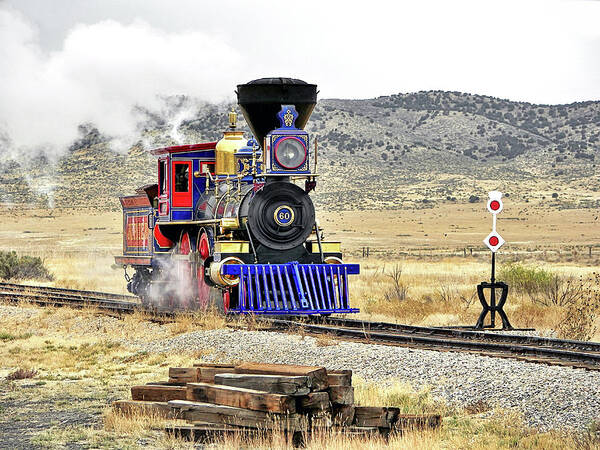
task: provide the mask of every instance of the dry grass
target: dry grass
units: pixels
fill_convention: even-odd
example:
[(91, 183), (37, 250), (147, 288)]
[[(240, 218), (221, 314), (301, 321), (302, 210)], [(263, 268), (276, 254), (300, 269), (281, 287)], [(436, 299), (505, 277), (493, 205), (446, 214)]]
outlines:
[(318, 335), (316, 338), (316, 345), (322, 347), (337, 345), (339, 344), (339, 341), (327, 335)]
[(224, 328), (227, 322), (225, 316), (215, 309), (208, 309), (207, 311), (197, 312), (181, 313), (176, 315), (174, 322), (168, 325), (170, 332), (174, 335), (186, 333), (197, 330), (207, 330)]
[[(469, 258), (448, 258), (437, 261), (426, 261), (415, 259), (406, 259), (399, 261), (361, 260), (361, 274), (352, 279), (352, 304), (361, 309), (360, 316), (366, 319), (407, 323), (428, 326), (461, 325), (473, 325), (482, 309), (476, 295), (476, 285), (489, 278), (489, 263)], [(505, 309), (513, 326), (538, 329), (576, 338), (600, 339), (598, 332), (599, 318), (594, 312), (600, 303), (599, 282), (593, 274), (593, 268), (585, 268), (563, 263), (547, 263), (542, 266), (551, 276), (553, 283), (559, 282), (546, 287), (552, 292), (539, 292), (547, 298), (568, 298), (569, 301), (538, 301), (531, 291), (510, 289)], [(406, 294), (405, 298), (389, 294), (398, 291), (400, 285)], [(574, 324), (574, 318), (580, 319)], [(401, 272), (396, 268), (401, 265)], [(572, 277), (577, 277), (575, 284)]]

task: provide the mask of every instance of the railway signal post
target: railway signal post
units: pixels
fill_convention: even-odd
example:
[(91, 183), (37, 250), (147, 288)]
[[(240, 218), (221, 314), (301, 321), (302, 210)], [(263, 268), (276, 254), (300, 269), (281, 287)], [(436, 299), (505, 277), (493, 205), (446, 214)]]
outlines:
[[(492, 230), (490, 234), (485, 238), (483, 242), (491, 251), (491, 277), (490, 282), (482, 282), (477, 287), (477, 292), (479, 300), (483, 308), (475, 327), (480, 329), (485, 328), (495, 328), (495, 315), (497, 311), (502, 321), (502, 329), (513, 329), (503, 308), (507, 298), (508, 292), (508, 285), (503, 282), (496, 282), (495, 273), (496, 260), (495, 256), (497, 251), (505, 242), (503, 238), (496, 232), (497, 215), (503, 210), (502, 193), (498, 191), (491, 191), (489, 195), (487, 206), (488, 211), (492, 214), (493, 219)], [(490, 300), (488, 304), (485, 296), (485, 289), (490, 289)], [(490, 313), (490, 325), (484, 325), (484, 320), (488, 313)], [(500, 299), (496, 303), (496, 288), (501, 290)]]

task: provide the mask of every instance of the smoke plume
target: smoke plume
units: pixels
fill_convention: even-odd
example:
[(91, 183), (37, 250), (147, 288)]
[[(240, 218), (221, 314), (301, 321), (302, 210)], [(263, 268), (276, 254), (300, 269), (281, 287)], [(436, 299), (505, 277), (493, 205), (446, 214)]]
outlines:
[[(42, 153), (52, 159), (60, 156), (79, 135), (78, 127), (82, 124), (93, 124), (101, 134), (112, 139), (113, 149), (123, 151), (137, 137), (141, 124), (147, 119), (147, 111), (159, 113), (168, 107), (164, 99), (178, 94), (211, 102), (227, 100), (235, 83), (233, 76), (244, 63), (237, 51), (214, 37), (194, 31), (172, 33), (157, 29), (140, 20), (125, 24), (108, 20), (89, 25), (78, 24), (69, 31), (60, 50), (49, 52), (42, 50), (36, 27), (18, 12), (5, 6), (0, 6), (0, 142), (0, 150), (5, 157), (33, 156)], [(193, 113), (193, 108), (183, 104), (176, 114), (172, 114), (172, 133), (176, 138), (178, 125)]]

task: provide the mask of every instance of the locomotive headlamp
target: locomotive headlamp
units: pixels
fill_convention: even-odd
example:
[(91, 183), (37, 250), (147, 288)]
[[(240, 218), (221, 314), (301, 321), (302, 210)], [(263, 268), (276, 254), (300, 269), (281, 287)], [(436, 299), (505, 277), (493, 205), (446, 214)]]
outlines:
[(269, 132), (265, 139), (265, 165), (268, 173), (285, 175), (294, 173), (299, 174), (305, 174), (310, 173), (309, 164), (309, 137), (307, 132), (295, 127), (295, 122), (298, 117), (298, 113), (293, 105), (282, 105), (281, 109), (277, 115), (280, 123), (280, 127)]
[(303, 165), (306, 160), (307, 154), (307, 150), (303, 142), (299, 139), (295, 137), (287, 137), (279, 140), (275, 147), (275, 151), (274, 152), (277, 163), (282, 167), (286, 169), (295, 169)]

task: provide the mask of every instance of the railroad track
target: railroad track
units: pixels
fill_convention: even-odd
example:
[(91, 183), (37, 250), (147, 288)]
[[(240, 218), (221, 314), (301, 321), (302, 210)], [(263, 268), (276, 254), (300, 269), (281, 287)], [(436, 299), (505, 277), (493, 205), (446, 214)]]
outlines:
[(532, 362), (581, 368), (592, 370), (600, 370), (600, 343), (520, 335), (511, 335), (477, 331), (471, 331), (437, 327), (424, 327), (378, 322), (365, 322), (353, 319), (337, 318), (320, 319), (318, 324), (315, 320), (301, 321), (285, 319), (268, 319), (274, 329), (286, 329), (301, 328), (303, 333), (317, 335), (327, 335), (345, 339), (371, 343), (446, 351), (457, 351), (473, 353), (488, 356), (511, 358)]
[[(583, 368), (590, 370), (600, 370), (600, 343), (520, 335), (511, 335), (451, 328), (413, 326), (380, 322), (367, 322), (355, 319), (337, 318), (317, 318), (301, 320), (287, 318), (259, 317), (259, 320), (271, 329), (281, 331), (296, 331), (301, 328), (303, 333), (314, 335), (326, 335), (338, 338), (363, 342), (444, 351), (457, 351), (497, 357), (512, 358), (532, 362)], [(78, 307), (91, 306), (103, 312), (120, 314), (138, 311), (153, 313), (156, 318), (162, 320), (171, 319), (176, 312), (149, 310), (142, 307), (136, 297), (109, 293), (6, 283), (0, 283), (0, 299), (11, 301), (25, 300), (42, 306), (49, 305)]]
[(15, 284), (11, 283), (0, 282), (0, 299), (16, 302), (19, 301), (25, 301), (42, 306), (47, 306), (94, 307), (104, 312), (121, 313), (129, 313), (141, 309), (141, 305), (136, 303), (137, 297), (102, 292), (40, 286)]

